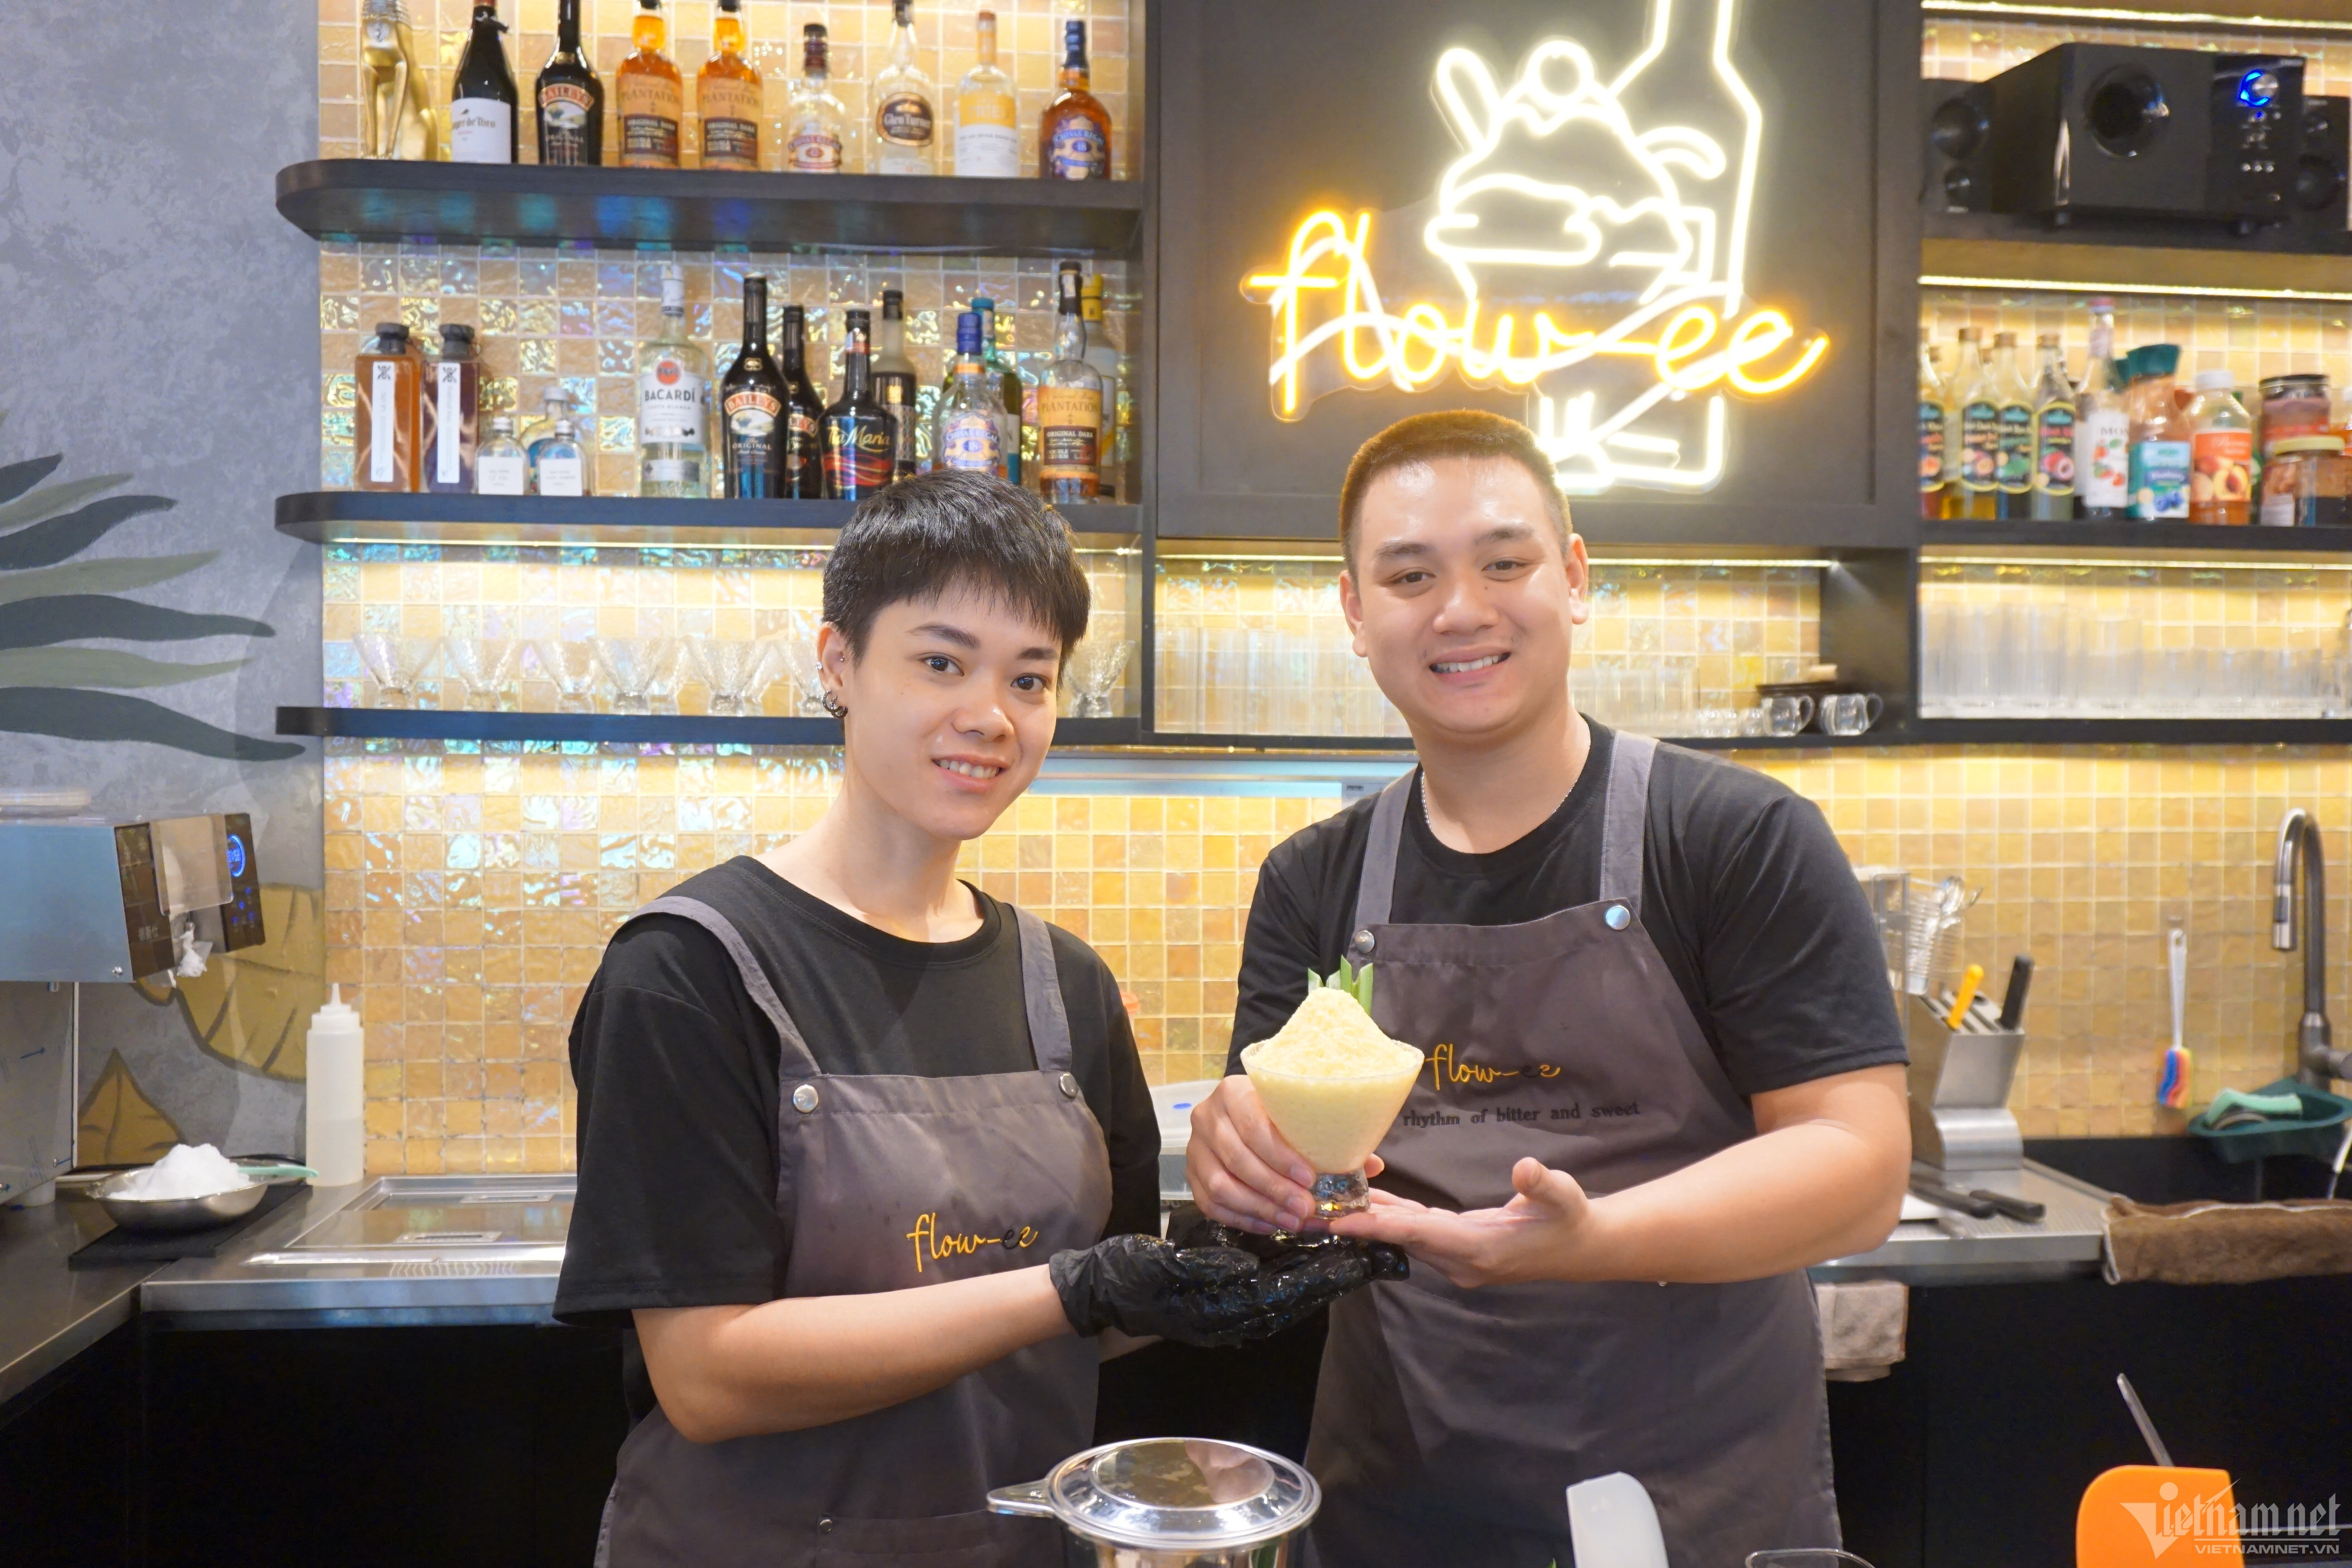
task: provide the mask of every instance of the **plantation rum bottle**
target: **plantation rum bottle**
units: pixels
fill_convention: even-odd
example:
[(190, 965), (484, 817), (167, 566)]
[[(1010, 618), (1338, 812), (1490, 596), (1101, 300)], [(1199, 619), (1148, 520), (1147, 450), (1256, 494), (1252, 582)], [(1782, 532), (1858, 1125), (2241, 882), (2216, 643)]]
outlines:
[(1011, 78), (998, 64), (996, 16), (983, 9), (975, 15), (976, 62), (960, 81), (955, 104), (954, 174), (963, 177), (1013, 178), (1020, 174), (1020, 147), (1017, 128), (1017, 101)]
[(795, 172), (837, 173), (845, 171), (845, 133), (847, 111), (830, 89), (827, 31), (823, 23), (804, 25), (803, 73), (793, 84), (787, 120), (783, 168)]
[(783, 444), (781, 438), (786, 395), (785, 383), (768, 350), (767, 328), (768, 279), (756, 275), (744, 279), (742, 340), (737, 357), (721, 382), (722, 453), (726, 497), (772, 499), (790, 494), (783, 485)]
[(823, 458), (827, 497), (834, 498), (860, 499), (878, 492), (895, 479), (896, 422), (888, 409), (873, 393), (870, 361), (871, 313), (855, 308), (845, 312), (843, 387), (842, 396), (825, 410), (823, 423)]
[(897, 477), (911, 476), (918, 469), (918, 395), (915, 368), (906, 350), (902, 290), (885, 289), (880, 318), (876, 329), (873, 359), (873, 380), (877, 398), (890, 410), (896, 425), (894, 471)]
[(639, 495), (648, 497), (698, 497), (708, 494), (706, 476), (707, 443), (708, 361), (702, 350), (688, 340), (685, 328), (684, 276), (676, 265), (664, 267), (661, 326), (657, 335), (640, 347), (636, 364), (637, 402), (636, 430), (640, 458)]
[(893, 0), (894, 36), (887, 63), (873, 82), (875, 172), (883, 174), (929, 175), (938, 172), (932, 84), (919, 68), (910, 13), (911, 0)]
[(418, 456), (421, 446), (421, 384), (424, 368), (404, 323), (378, 323), (373, 336), (363, 345), (355, 363), (355, 441), (353, 484), (361, 490), (408, 492), (418, 488)]
[(559, 0), (557, 46), (536, 79), (535, 91), (539, 163), (549, 166), (601, 165), (603, 158), (604, 93), (602, 84), (580, 41), (580, 0)]
[(471, 32), (460, 59), (453, 88), (450, 114), (452, 162), (512, 164), (517, 162), (519, 94), (500, 38), (506, 28), (498, 20), (495, 0), (478, 0), (473, 10)]
[(439, 358), (432, 364), (430, 388), (423, 402), (424, 490), (436, 493), (473, 493), (478, 436), (479, 361), (472, 326), (452, 323), (439, 328), (442, 341)]
[(1069, 180), (1101, 180), (1110, 178), (1111, 123), (1108, 112), (1090, 92), (1085, 21), (1072, 18), (1066, 25), (1066, 51), (1060, 73), (1060, 89), (1041, 116), (1039, 138), (1039, 174), (1045, 178)]
[(807, 325), (804, 308), (796, 304), (784, 306), (781, 314), (780, 337), (781, 371), (786, 389), (784, 417), (784, 495), (798, 498), (823, 498), (825, 493), (822, 456), (822, 424), (824, 408), (806, 369)]
[(701, 134), (701, 166), (706, 169), (756, 171), (760, 168), (759, 147), (760, 127), (764, 109), (761, 74), (745, 60), (743, 29), (740, 16), (741, 0), (719, 0), (713, 21), (713, 41), (711, 54), (698, 73), (697, 107)]
[(1077, 262), (1063, 262), (1057, 269), (1057, 333), (1055, 361), (1045, 369), (1037, 392), (1037, 487), (1046, 501), (1060, 504), (1093, 501), (1097, 497), (1105, 394), (1103, 377), (1086, 361), (1087, 333), (1083, 319), (1083, 269)]
[(620, 164), (625, 167), (678, 168), (682, 99), (681, 78), (675, 65), (663, 51), (667, 33), (658, 0), (638, 0), (640, 9), (632, 25), (635, 50), (616, 68), (614, 90), (621, 121)]
[(2039, 364), (2033, 393), (2033, 466), (2031, 514), (2035, 520), (2072, 520), (2074, 516), (2079, 413), (2075, 389), (2067, 374), (2059, 335), (2043, 333), (2037, 340)]

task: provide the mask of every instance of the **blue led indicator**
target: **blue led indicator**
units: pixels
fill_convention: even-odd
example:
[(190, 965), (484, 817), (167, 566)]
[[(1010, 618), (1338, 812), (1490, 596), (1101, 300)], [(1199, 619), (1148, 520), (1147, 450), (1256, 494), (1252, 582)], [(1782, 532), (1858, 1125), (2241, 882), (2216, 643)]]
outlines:
[(240, 877), (245, 873), (247, 863), (247, 851), (239, 836), (232, 834), (226, 838), (226, 859), (228, 871), (232, 877)]
[(2266, 107), (2274, 99), (2278, 87), (2276, 78), (2267, 70), (2256, 69), (2246, 72), (2242, 78), (2237, 93), (2238, 99), (2245, 105), (2257, 109)]

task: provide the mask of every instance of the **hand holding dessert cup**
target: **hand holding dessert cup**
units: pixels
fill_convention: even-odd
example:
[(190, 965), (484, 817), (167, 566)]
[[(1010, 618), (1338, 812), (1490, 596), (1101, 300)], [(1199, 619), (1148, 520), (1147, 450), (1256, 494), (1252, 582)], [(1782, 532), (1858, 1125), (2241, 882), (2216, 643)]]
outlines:
[(1345, 963), (1329, 977), (1312, 976), (1307, 998), (1279, 1032), (1244, 1050), (1240, 1058), (1251, 1085), (1274, 1130), (1312, 1166), (1311, 1219), (1324, 1221), (1370, 1207), (1367, 1176), (1377, 1172), (1375, 1150), (1400, 1113), (1425, 1061), (1420, 1050), (1384, 1035), (1370, 1018), (1371, 966), (1353, 970)]

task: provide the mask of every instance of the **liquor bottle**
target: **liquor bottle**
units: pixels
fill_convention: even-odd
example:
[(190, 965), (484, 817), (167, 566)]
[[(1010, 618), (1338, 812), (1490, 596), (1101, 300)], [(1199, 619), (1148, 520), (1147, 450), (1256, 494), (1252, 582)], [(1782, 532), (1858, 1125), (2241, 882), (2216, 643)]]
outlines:
[(804, 25), (803, 73), (792, 85), (783, 167), (797, 172), (836, 173), (844, 172), (845, 110), (829, 86), (827, 31), (823, 23)]
[(2192, 463), (2188, 520), (2198, 523), (2241, 525), (2249, 523), (2252, 488), (2252, 420), (2235, 394), (2233, 375), (2225, 369), (2200, 371), (2193, 381), (2197, 397), (2184, 414), (2191, 426)]
[(708, 494), (706, 476), (707, 446), (708, 361), (704, 351), (688, 340), (685, 328), (684, 277), (677, 265), (663, 267), (661, 325), (657, 334), (640, 347), (636, 363), (637, 405), (636, 431), (640, 455), (639, 496), (698, 497)]
[(529, 471), (527, 454), (515, 438), (512, 415), (501, 413), (491, 416), (489, 434), (483, 442), (476, 457), (476, 494), (488, 495), (520, 496), (528, 493)]
[(1933, 344), (1922, 344), (1918, 392), (1918, 457), (1921, 517), (1931, 521), (1943, 516), (1945, 488), (1949, 479), (1948, 455), (1948, 395), (1941, 371), (1938, 350)]
[(2113, 307), (2109, 298), (2099, 298), (2090, 300), (2089, 358), (2077, 407), (2077, 449), (2081, 515), (2087, 518), (2116, 519), (2129, 515), (2129, 413), (2115, 369)]
[(580, 41), (580, 0), (558, 0), (558, 44), (537, 78), (535, 89), (540, 164), (552, 166), (601, 165), (603, 153), (604, 100), (602, 84)]
[(1017, 125), (1017, 101), (1011, 78), (998, 65), (996, 16), (990, 10), (976, 13), (976, 64), (961, 78), (956, 101), (954, 173), (963, 177), (1017, 177), (1020, 172), (1020, 150)]
[(531, 493), (547, 497), (579, 497), (593, 493), (589, 483), (585, 455), (568, 409), (555, 416), (552, 433), (532, 446), (529, 454)]
[(355, 362), (356, 448), (352, 483), (358, 489), (404, 492), (416, 490), (418, 456), (421, 444), (421, 362), (404, 323), (378, 323), (373, 337), (364, 344)]
[(719, 0), (713, 19), (713, 41), (711, 54), (698, 73), (697, 108), (701, 128), (701, 167), (708, 169), (756, 172), (760, 167), (759, 150), (760, 125), (764, 109), (761, 74), (743, 58), (744, 33), (740, 16), (741, 0)]
[(2033, 391), (2019, 365), (2015, 333), (1996, 333), (1990, 368), (1990, 382), (1996, 408), (1997, 435), (1997, 465), (1996, 516), (2005, 520), (2030, 517), (2033, 466)]
[(667, 35), (658, 0), (638, 0), (640, 8), (633, 22), (634, 52), (615, 68), (615, 92), (621, 121), (620, 164), (625, 167), (677, 168), (679, 164), (679, 127), (682, 110), (682, 79), (674, 63), (662, 52)]
[(1989, 366), (1979, 350), (1979, 336), (1976, 329), (1963, 329), (1960, 333), (1960, 361), (1954, 375), (1955, 401), (1959, 411), (1961, 466), (1959, 505), (1955, 516), (1989, 521), (1999, 516), (2000, 431), (1998, 397)]
[(451, 112), (451, 161), (479, 163), (516, 163), (519, 93), (500, 37), (506, 28), (499, 22), (494, 0), (478, 0), (473, 9), (471, 32), (460, 60), (453, 89)]
[(935, 123), (931, 82), (919, 66), (916, 40), (910, 18), (911, 0), (893, 0), (894, 32), (887, 62), (874, 80), (872, 90), (875, 103), (875, 172), (884, 174), (929, 175), (937, 173)]
[(1046, 178), (1070, 180), (1098, 180), (1110, 178), (1111, 123), (1108, 112), (1089, 91), (1085, 21), (1072, 18), (1066, 25), (1066, 53), (1060, 74), (1060, 91), (1048, 104), (1039, 122), (1039, 175)]
[(541, 441), (552, 434), (557, 415), (571, 412), (570, 396), (561, 383), (551, 383), (542, 390), (542, 411), (540, 417), (532, 421), (522, 429), (519, 439), (527, 453)]
[(2174, 383), (2179, 351), (2175, 344), (2147, 345), (2131, 353), (2133, 420), (2129, 481), (2132, 496), (2132, 516), (2145, 521), (2187, 520), (2193, 458), (2193, 429), (2176, 402)]
[(1004, 454), (1001, 436), (1002, 400), (982, 358), (982, 326), (979, 313), (966, 310), (957, 318), (957, 353), (950, 364), (949, 382), (939, 402), (933, 444), (937, 467), (1003, 476)]
[(1055, 359), (1045, 371), (1038, 388), (1038, 489), (1046, 500), (1058, 505), (1091, 501), (1097, 496), (1105, 392), (1104, 378), (1086, 361), (1087, 335), (1083, 316), (1083, 268), (1078, 262), (1062, 262), (1057, 268), (1057, 329)]
[(894, 476), (905, 478), (917, 471), (918, 392), (915, 367), (906, 352), (902, 291), (893, 288), (883, 291), (881, 315), (875, 332), (872, 375), (877, 399), (891, 410), (896, 426), (894, 441)]
[(473, 493), (478, 436), (479, 361), (472, 326), (452, 324), (440, 327), (441, 352), (432, 367), (431, 394), (423, 403), (423, 449), (425, 455), (424, 489), (435, 493)]
[(417, 64), (420, 54), (402, 0), (362, 0), (360, 24), (361, 156), (434, 162), (441, 157), (438, 119), (429, 105), (426, 78)]
[(722, 449), (726, 497), (771, 499), (791, 494), (784, 486), (784, 452), (779, 428), (785, 412), (786, 385), (768, 350), (767, 326), (768, 279), (761, 275), (744, 278), (742, 340), (739, 353), (721, 382)]
[(824, 467), (827, 497), (856, 500), (876, 494), (895, 479), (896, 422), (888, 409), (874, 395), (871, 380), (870, 351), (871, 316), (866, 309), (853, 308), (845, 312), (843, 390), (841, 397), (825, 410), (822, 426)]
[(783, 473), (785, 495), (799, 498), (823, 498), (825, 493), (822, 457), (822, 423), (824, 409), (808, 372), (806, 312), (795, 303), (782, 308), (780, 334), (781, 371), (786, 387)]
[(983, 366), (997, 380), (1003, 413), (999, 423), (1008, 481), (1023, 484), (1024, 447), (1027, 433), (1024, 417), (1027, 391), (1021, 374), (997, 346), (995, 308), (992, 299), (984, 297), (972, 298), (971, 306), (981, 318)]
[(1105, 319), (1103, 279), (1098, 273), (1087, 277), (1081, 299), (1087, 340), (1085, 358), (1102, 378), (1105, 405), (1100, 453), (1098, 498), (1112, 499), (1129, 493), (1124, 470), (1129, 455), (1123, 443), (1131, 444), (1134, 423), (1129, 360), (1109, 343)]
[(2038, 339), (2039, 369), (2033, 393), (2033, 470), (2029, 510), (2035, 520), (2070, 520), (2074, 517), (2079, 409), (2075, 391), (2067, 372), (2058, 334), (2042, 334)]

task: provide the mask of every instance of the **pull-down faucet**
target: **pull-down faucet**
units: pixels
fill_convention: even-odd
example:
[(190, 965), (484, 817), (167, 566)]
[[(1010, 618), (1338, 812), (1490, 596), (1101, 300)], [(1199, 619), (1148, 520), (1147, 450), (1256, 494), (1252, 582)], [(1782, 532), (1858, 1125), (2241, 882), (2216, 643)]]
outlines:
[(2290, 809), (2280, 825), (2274, 862), (2273, 945), (2279, 951), (2292, 951), (2297, 943), (2297, 863), (2300, 860), (2305, 989), (2304, 1009), (2298, 1028), (2297, 1078), (2305, 1086), (2326, 1092), (2331, 1077), (2352, 1079), (2352, 1053), (2334, 1050), (2326, 1006), (2325, 871), (2317, 825), (2305, 809)]

